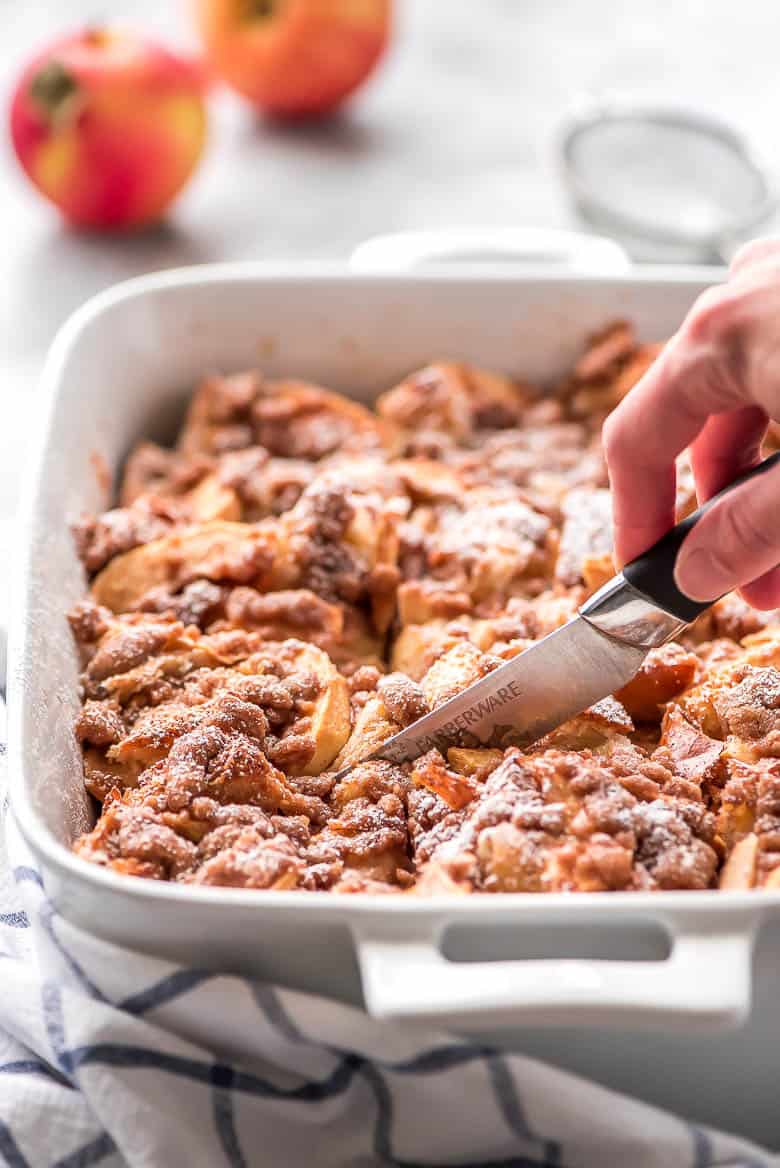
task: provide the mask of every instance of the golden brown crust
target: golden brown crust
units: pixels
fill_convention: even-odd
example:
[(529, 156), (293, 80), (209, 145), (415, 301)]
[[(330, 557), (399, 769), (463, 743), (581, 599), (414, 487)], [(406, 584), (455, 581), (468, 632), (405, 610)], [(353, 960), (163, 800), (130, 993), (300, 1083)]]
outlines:
[[(144, 441), (129, 455), (115, 509), (79, 520), (74, 535), (93, 593), (69, 615), (82, 665), (83, 705), (74, 730), (83, 752), (85, 785), (102, 807), (96, 827), (75, 844), (80, 856), (124, 874), (203, 885), (425, 895), (482, 892), (780, 887), (780, 627), (777, 614), (758, 614), (735, 595), (719, 601), (674, 643), (652, 651), (631, 683), (525, 750), (466, 742), (401, 768), (364, 760), (387, 738), (561, 625), (613, 571), (609, 497), (599, 432), (604, 418), (653, 360), (658, 347), (638, 344), (629, 325), (619, 321), (593, 338), (572, 373), (546, 398), (512, 379), (461, 363), (435, 362), (381, 395), (375, 412), (318, 386), (251, 373), (205, 379), (195, 394), (175, 451)], [(690, 460), (679, 459), (678, 511), (690, 510), (695, 498)], [(340, 782), (334, 776), (346, 764), (355, 768)]]
[(531, 758), (511, 748), (485, 781), (480, 796), (469, 802), (457, 821), (458, 810), (417, 821), (416, 849), (444, 866), (453, 859), (463, 880), (476, 890), (498, 892), (704, 888), (712, 886), (718, 864), (714, 847), (714, 817), (699, 805), (664, 796), (646, 801), (632, 794), (624, 784), (619, 770), (591, 754), (548, 750)]
[(531, 395), (529, 387), (510, 379), (464, 363), (438, 362), (414, 373), (395, 388), (380, 396), (376, 404), (379, 415), (403, 430), (412, 432), (427, 431), (449, 435), (459, 442), (468, 439), (478, 430), (503, 429), (518, 424)]
[(608, 563), (608, 578), (615, 574), (612, 559), (611, 503), (608, 491), (602, 488), (577, 488), (568, 493), (561, 505), (563, 521), (555, 570), (555, 582), (567, 589), (579, 585), (596, 583), (594, 576), (603, 562)]
[(373, 448), (380, 445), (385, 432), (381, 422), (369, 410), (342, 396), (301, 381), (267, 381), (254, 372), (231, 376), (206, 378), (196, 392), (179, 438), (178, 450), (185, 455), (217, 455), (256, 446), (281, 457), (317, 460), (337, 450)]
[(691, 686), (699, 670), (698, 659), (679, 645), (671, 642), (649, 652), (636, 676), (625, 686), (616, 695), (636, 722), (660, 723), (666, 705)]

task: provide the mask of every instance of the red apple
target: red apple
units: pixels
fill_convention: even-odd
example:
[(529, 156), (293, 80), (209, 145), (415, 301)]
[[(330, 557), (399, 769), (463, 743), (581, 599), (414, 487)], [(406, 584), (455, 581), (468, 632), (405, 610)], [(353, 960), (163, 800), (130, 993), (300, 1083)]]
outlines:
[(130, 33), (91, 28), (57, 41), (37, 56), (25, 69), (14, 91), (10, 114), (11, 135), (17, 156), (34, 185), (74, 224), (106, 230), (132, 228), (158, 220), (192, 173), (203, 150), (206, 127), (203, 69), (196, 63)]
[(334, 109), (363, 82), (380, 58), (389, 36), (392, 0), (195, 0), (196, 14), (207, 57), (214, 73), (263, 110), (280, 118), (301, 118), (324, 114)]

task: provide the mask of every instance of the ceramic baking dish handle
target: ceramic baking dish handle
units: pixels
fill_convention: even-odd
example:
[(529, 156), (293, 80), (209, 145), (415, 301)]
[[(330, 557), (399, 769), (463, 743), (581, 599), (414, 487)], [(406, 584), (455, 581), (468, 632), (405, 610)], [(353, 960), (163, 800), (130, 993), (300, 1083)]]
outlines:
[(672, 933), (670, 957), (662, 961), (642, 961), (561, 959), (453, 962), (445, 958), (434, 940), (422, 938), (416, 940), (388, 935), (386, 930), (357, 929), (356, 942), (366, 1007), (373, 1017), (429, 1021), (433, 1023), (479, 1021), (480, 1025), (516, 1023), (526, 1025), (584, 1024), (610, 1021), (628, 1027), (654, 1024), (711, 1028), (736, 1024), (747, 1016), (750, 1006), (753, 928), (709, 921), (697, 929), (691, 927)]
[(605, 237), (561, 229), (500, 227), (496, 228), (467, 228), (402, 232), (374, 237), (359, 245), (351, 257), (351, 266), (355, 271), (380, 273), (408, 271), (426, 265), (445, 265), (487, 266), (506, 265), (560, 266), (567, 271), (603, 275), (624, 273), (632, 263), (620, 244)]

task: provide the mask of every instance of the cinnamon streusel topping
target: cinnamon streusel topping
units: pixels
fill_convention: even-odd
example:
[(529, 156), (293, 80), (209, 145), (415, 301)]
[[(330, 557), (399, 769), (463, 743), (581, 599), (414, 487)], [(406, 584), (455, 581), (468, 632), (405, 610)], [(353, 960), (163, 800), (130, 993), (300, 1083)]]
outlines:
[[(780, 614), (758, 614), (735, 595), (718, 602), (675, 642), (652, 651), (631, 683), (524, 751), (462, 745), (403, 766), (363, 761), (381, 742), (566, 621), (613, 572), (608, 484), (599, 436), (603, 420), (654, 359), (659, 346), (639, 344), (627, 322), (617, 322), (593, 337), (570, 375), (551, 393), (462, 362), (435, 361), (378, 397), (375, 411), (319, 386), (248, 373), (208, 377), (196, 391), (174, 450), (143, 441), (130, 453), (114, 509), (79, 519), (73, 531), (92, 594), (69, 614), (82, 665), (82, 708), (75, 726), (87, 789), (98, 804), (97, 823), (74, 847), (83, 858), (128, 875), (200, 885), (398, 894), (780, 888)], [(677, 507), (682, 515), (695, 504), (690, 464), (680, 458)]]

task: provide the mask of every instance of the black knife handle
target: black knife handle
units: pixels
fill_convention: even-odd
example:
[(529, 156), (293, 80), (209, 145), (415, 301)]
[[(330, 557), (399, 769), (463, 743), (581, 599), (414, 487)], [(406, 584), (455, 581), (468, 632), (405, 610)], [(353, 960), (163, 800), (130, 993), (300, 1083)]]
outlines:
[(687, 622), (691, 622), (711, 605), (715, 599), (703, 602), (693, 600), (678, 589), (674, 577), (674, 569), (681, 546), (685, 538), (707, 512), (734, 488), (772, 469), (780, 463), (780, 450), (736, 478), (721, 491), (665, 534), (662, 538), (643, 554), (623, 567), (623, 576), (631, 585), (658, 606)]

